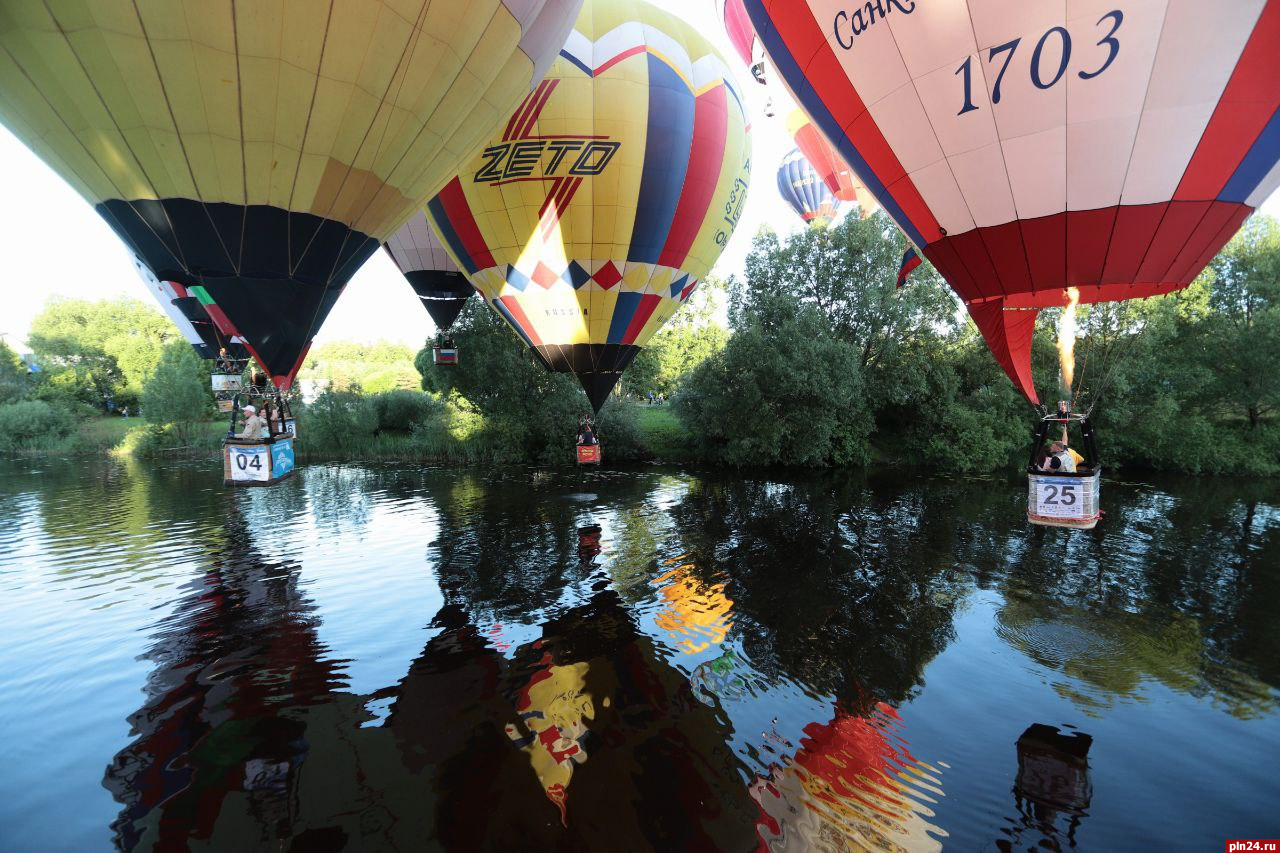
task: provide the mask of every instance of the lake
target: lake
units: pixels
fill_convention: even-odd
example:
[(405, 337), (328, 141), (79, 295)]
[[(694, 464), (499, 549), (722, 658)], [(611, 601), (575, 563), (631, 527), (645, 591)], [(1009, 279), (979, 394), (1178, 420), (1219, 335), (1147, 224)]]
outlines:
[(1013, 481), (890, 471), (818, 474), (717, 472), (661, 468), (461, 470), (412, 466), (308, 465), (273, 489), (225, 490), (217, 464), (30, 460), (0, 464), (0, 725), (7, 747), (0, 787), (0, 848), (7, 850), (416, 850), (421, 849), (808, 850), (1222, 849), (1223, 839), (1280, 836), (1280, 487), (1265, 481), (1142, 478), (1103, 482), (1104, 521), (1092, 532), (1034, 528), (1025, 522), (1025, 486)]

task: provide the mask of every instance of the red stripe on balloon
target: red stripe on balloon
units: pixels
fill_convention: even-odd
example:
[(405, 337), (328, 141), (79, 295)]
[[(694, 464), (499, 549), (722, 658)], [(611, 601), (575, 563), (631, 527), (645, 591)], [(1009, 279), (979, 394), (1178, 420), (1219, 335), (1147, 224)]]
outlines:
[(633, 344), (636, 338), (660, 302), (662, 297), (652, 294), (644, 294), (641, 299), (624, 334), (622, 344)]
[(1175, 201), (1161, 204), (1116, 207), (1070, 212), (976, 229), (931, 243), (923, 252), (966, 303), (1006, 297), (1010, 304), (1043, 306), (1065, 304), (1064, 287), (1080, 287), (1082, 302), (1141, 297), (1174, 291), (1189, 284), (1234, 233), (1251, 208), (1234, 202)]
[(438, 197), (444, 209), (445, 215), (457, 234), (470, 258), (477, 269), (487, 269), (497, 265), (476, 222), (466, 198), (459, 179), (455, 177), (440, 193)]
[(515, 296), (504, 296), (499, 299), (506, 308), (519, 327), (529, 339), (532, 346), (537, 347), (543, 344)]
[(696, 98), (690, 157), (684, 187), (676, 208), (666, 242), (658, 260), (659, 265), (678, 268), (684, 264), (693, 243), (706, 217), (722, 171), (726, 166), (723, 161), (727, 137), (728, 105), (726, 87), (719, 85)]
[(1134, 279), (1135, 282), (1162, 282), (1170, 280), (1171, 268), (1175, 259), (1188, 244), (1189, 239), (1209, 209), (1210, 201), (1188, 201), (1169, 205)]
[(1280, 78), (1280, 2), (1268, 0), (1227, 84), (1174, 196), (1175, 200), (1209, 200), (1217, 197), (1280, 105), (1280, 88), (1274, 82)]

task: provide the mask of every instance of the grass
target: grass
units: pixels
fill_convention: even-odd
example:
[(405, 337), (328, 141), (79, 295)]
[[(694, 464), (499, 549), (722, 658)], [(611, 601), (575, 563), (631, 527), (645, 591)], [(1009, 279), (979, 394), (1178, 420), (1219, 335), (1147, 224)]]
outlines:
[(667, 404), (653, 406), (637, 406), (637, 428), (642, 446), (659, 461), (668, 462), (694, 462), (695, 456), (684, 427)]

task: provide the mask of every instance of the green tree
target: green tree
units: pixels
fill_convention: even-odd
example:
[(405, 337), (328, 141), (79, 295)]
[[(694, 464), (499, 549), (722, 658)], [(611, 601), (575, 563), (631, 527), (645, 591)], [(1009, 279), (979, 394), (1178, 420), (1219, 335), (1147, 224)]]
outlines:
[(0, 339), (0, 404), (14, 402), (25, 397), (28, 389), (28, 371), (17, 354), (4, 341)]
[(730, 322), (736, 330), (749, 319), (768, 328), (778, 310), (785, 316), (789, 302), (811, 306), (822, 314), (832, 332), (858, 349), (858, 363), (867, 381), (868, 392), (874, 401), (922, 404), (923, 383), (901, 371), (903, 349), (921, 340), (931, 343), (955, 328), (958, 303), (931, 265), (925, 262), (912, 273), (909, 287), (896, 288), (897, 276), (906, 242), (890, 219), (881, 211), (864, 220), (852, 216), (831, 227), (811, 227), (782, 241), (769, 231), (757, 236), (745, 265), (746, 279), (731, 283)]
[[(492, 309), (479, 300), (471, 300), (450, 331), (459, 351), (458, 365), (434, 366), (429, 345), (417, 354), (416, 365), (422, 376), (422, 387), (446, 401), (446, 416), (468, 424), (468, 441), (486, 447), (492, 460), (511, 462), (553, 462), (571, 459), (577, 421), (591, 407), (573, 375), (548, 372), (535, 358), (520, 339)], [(629, 425), (632, 413), (618, 401), (611, 400), (602, 411), (598, 430), (611, 458), (626, 458), (636, 432)]]
[(736, 331), (724, 348), (692, 371), (674, 400), (676, 413), (693, 435), (705, 459), (738, 466), (776, 464), (814, 466), (865, 463), (872, 420), (864, 395), (859, 350), (830, 330), (825, 319), (813, 306), (792, 305), (790, 312), (771, 311), (769, 325), (752, 323)]
[(381, 341), (372, 344), (346, 341), (332, 341), (312, 348), (299, 375), (300, 381), (342, 389), (355, 389), (367, 394), (381, 393), (399, 389), (416, 389), (421, 379), (415, 368), (413, 348), (405, 345)]
[(1195, 325), (1192, 336), (1201, 349), (1201, 363), (1212, 370), (1213, 380), (1205, 389), (1208, 401), (1233, 414), (1244, 417), (1253, 429), (1280, 404), (1280, 287), (1280, 225), (1270, 216), (1253, 216), (1201, 274), (1209, 283), (1208, 311)]
[(84, 402), (103, 408), (108, 398), (125, 405), (136, 399), (167, 342), (180, 338), (172, 324), (166, 317), (139, 300), (124, 298), (94, 301), (60, 298), (53, 298), (33, 321), (28, 338), (33, 351), (49, 376), (51, 386), (68, 392)]
[(142, 396), (142, 403), (146, 417), (154, 424), (172, 425), (180, 444), (189, 444), (194, 425), (208, 418), (212, 411), (208, 369), (184, 341), (175, 341), (167, 345), (151, 376), (145, 384)]
[(638, 397), (650, 391), (671, 397), (687, 374), (712, 355), (723, 348), (729, 337), (728, 331), (716, 319), (727, 285), (721, 281), (709, 276), (697, 289), (687, 302), (663, 328), (658, 331), (640, 351), (625, 372), (622, 382), (624, 389)]

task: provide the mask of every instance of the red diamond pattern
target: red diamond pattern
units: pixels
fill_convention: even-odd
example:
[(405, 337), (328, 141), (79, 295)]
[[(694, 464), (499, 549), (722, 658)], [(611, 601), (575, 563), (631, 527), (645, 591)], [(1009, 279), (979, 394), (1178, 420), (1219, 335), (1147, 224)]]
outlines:
[(531, 277), (534, 282), (545, 289), (548, 289), (560, 281), (560, 276), (544, 264), (539, 261)]
[(622, 280), (623, 276), (618, 270), (612, 261), (607, 261), (592, 277), (594, 281), (607, 290), (618, 284)]

